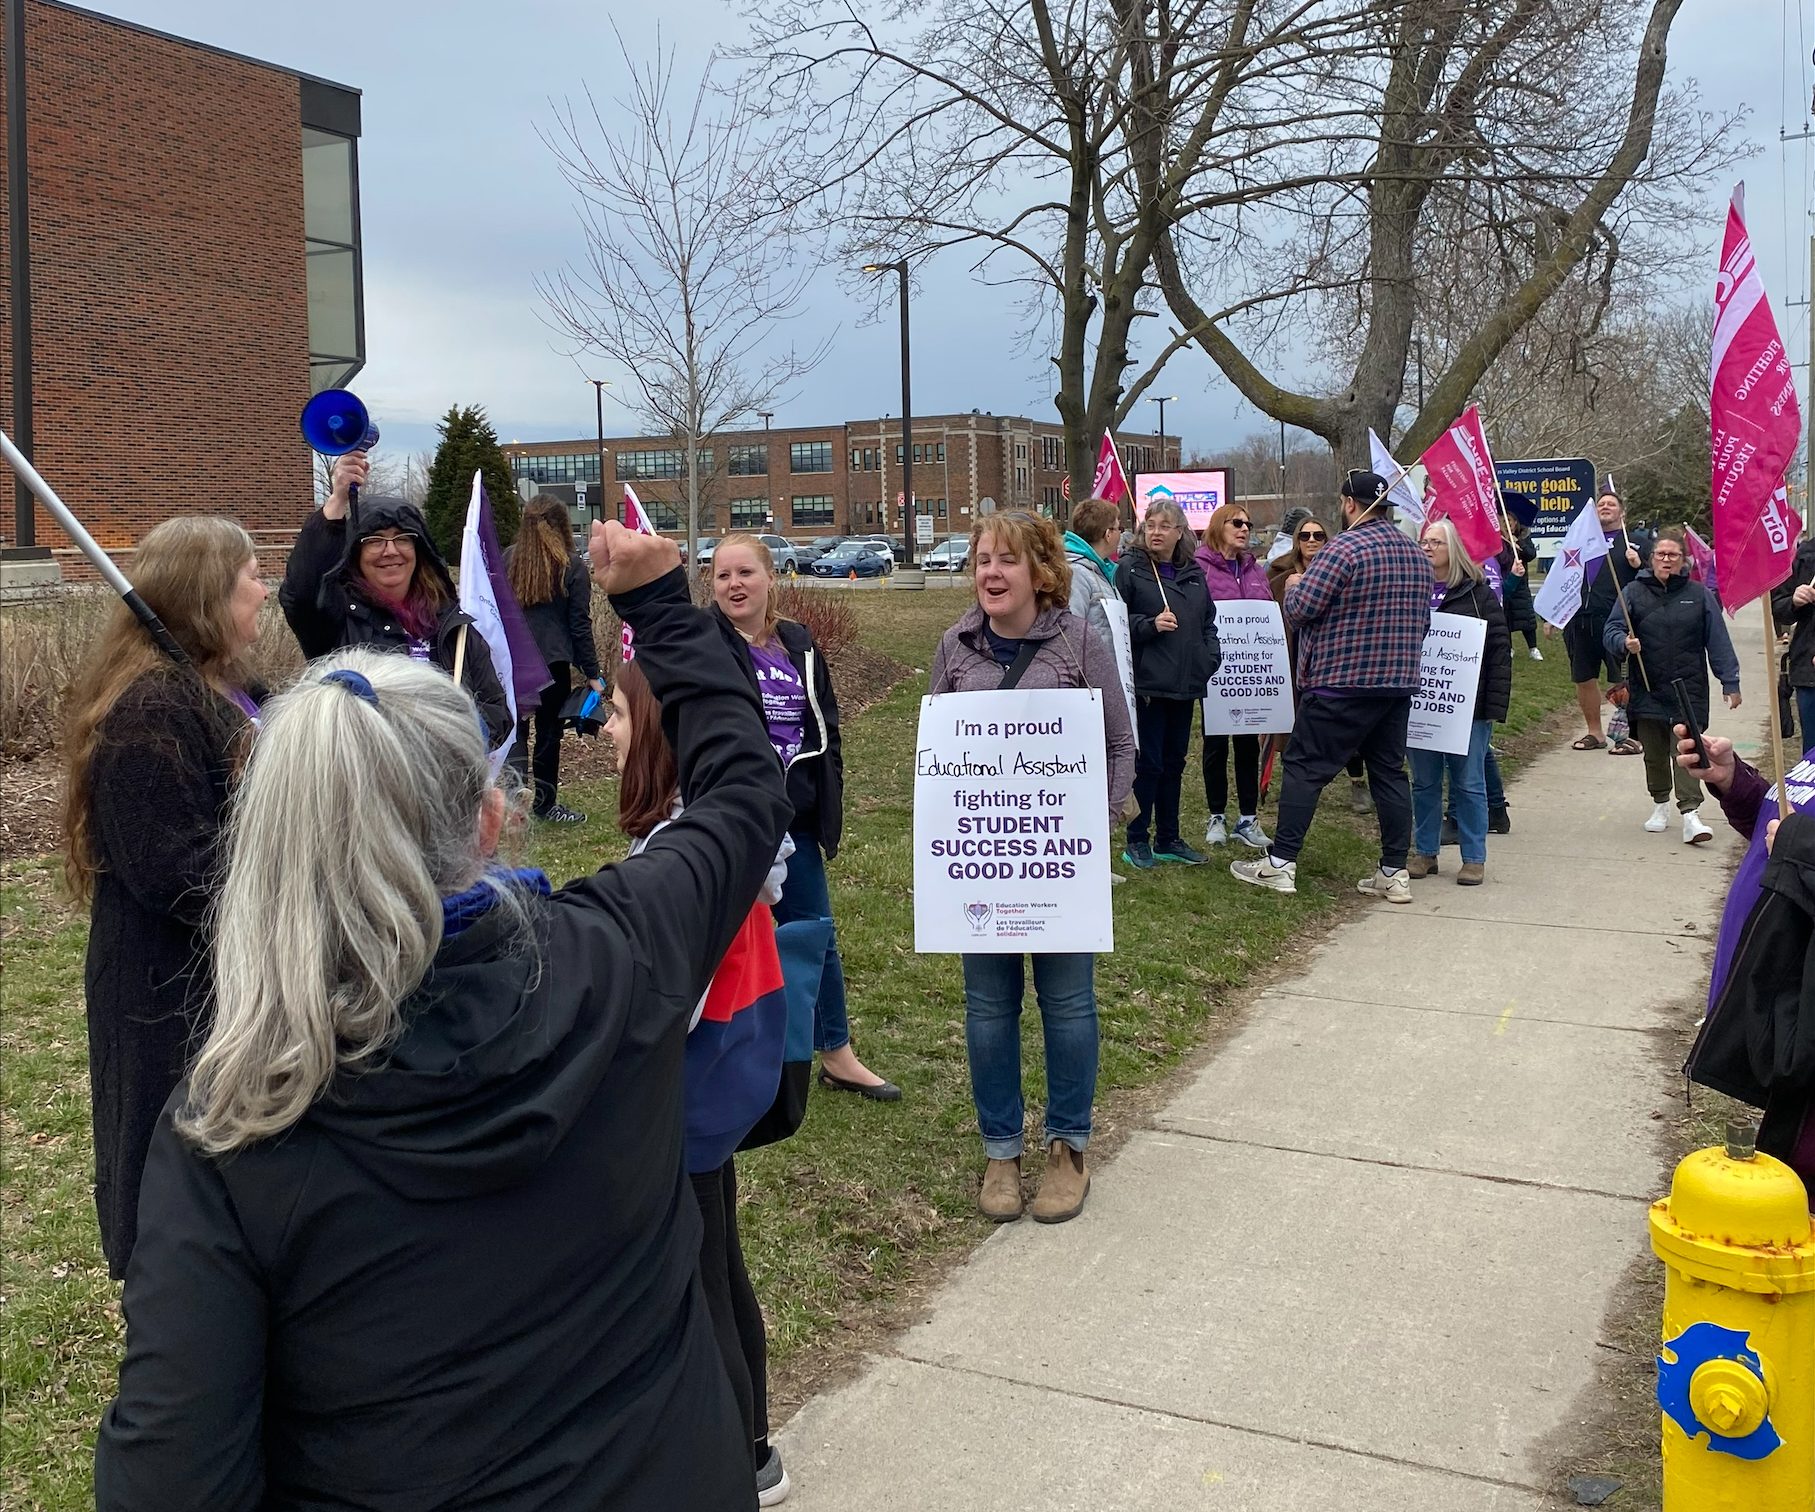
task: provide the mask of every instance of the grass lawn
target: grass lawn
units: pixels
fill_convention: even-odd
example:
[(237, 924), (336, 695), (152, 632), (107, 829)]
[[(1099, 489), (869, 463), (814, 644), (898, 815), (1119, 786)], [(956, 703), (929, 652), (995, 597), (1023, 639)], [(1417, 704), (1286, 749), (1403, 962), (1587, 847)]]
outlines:
[[(805, 1127), (794, 1140), (740, 1161), (745, 1249), (770, 1320), (776, 1415), (892, 1316), (890, 1309), (989, 1231), (972, 1206), (981, 1161), (965, 1066), (959, 960), (912, 952), (911, 769), (919, 700), (937, 638), (970, 601), (962, 591), (853, 593), (864, 643), (917, 671), (846, 729), (847, 829), (831, 875), (857, 1048), (869, 1065), (904, 1087), (904, 1101), (891, 1107), (815, 1090)], [(93, 1218), (86, 1051), (81, 992), (85, 923), (55, 900), (49, 860), (20, 860), (0, 872), (6, 962), (0, 1000), (3, 1274), (4, 1338), (0, 1342), (0, 1502), (15, 1508), (73, 1509), (92, 1505), (89, 1468), (93, 1429), (111, 1393), (122, 1339), (117, 1290), (107, 1279)], [(1111, 1142), (1141, 1114), (1135, 1094), (1164, 1076), (1216, 1025), (1230, 1018), (1242, 988), (1313, 946), (1374, 858), (1373, 844), (1348, 816), (1340, 778), (1301, 862), (1298, 896), (1290, 899), (1238, 885), (1222, 865), (1139, 874), (1115, 890), (1117, 952), (1097, 965), (1104, 1040), (1097, 1126)], [(530, 857), (559, 881), (623, 854), (610, 781), (564, 789), (565, 800), (593, 816), (584, 827), (533, 834)], [(1542, 665), (1520, 656), (1503, 750), (1573, 701), (1558, 641)], [(1038, 1120), (1043, 1082), (1037, 1012), (1025, 1018), (1030, 1117)], [(1187, 835), (1202, 834), (1205, 807), (1195, 757), (1185, 784)]]

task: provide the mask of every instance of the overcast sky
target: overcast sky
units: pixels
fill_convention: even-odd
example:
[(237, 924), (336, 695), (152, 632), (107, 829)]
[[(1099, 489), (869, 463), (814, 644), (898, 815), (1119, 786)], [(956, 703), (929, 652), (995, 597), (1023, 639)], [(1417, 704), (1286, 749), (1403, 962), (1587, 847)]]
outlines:
[[(583, 250), (569, 191), (535, 129), (550, 122), (550, 98), (577, 94), (584, 83), (605, 99), (617, 94), (621, 64), (612, 32), (613, 6), (553, 0), (389, 0), (356, 8), (358, 47), (338, 45), (342, 9), (223, 0), (107, 0), (91, 8), (350, 85), (363, 91), (362, 185), (368, 364), (356, 384), (393, 446), (432, 446), (434, 420), (451, 402), (485, 404), (505, 441), (588, 436), (594, 431), (593, 392), (543, 320), (534, 282)], [(1710, 108), (1752, 107), (1748, 133), (1760, 150), (1745, 166), (1749, 218), (1770, 294), (1793, 350), (1807, 349), (1806, 311), (1785, 304), (1807, 297), (1808, 142), (1782, 150), (1778, 131), (1808, 126), (1815, 0), (1687, 0), (1671, 34), (1670, 73), (1696, 79)], [(960, 254), (925, 271), (914, 301), (914, 407), (919, 414), (980, 409), (1053, 419), (1049, 363), (1017, 352), (1015, 323), (1001, 296), (971, 282)], [(777, 416), (777, 423), (817, 424), (895, 412), (900, 404), (895, 322), (864, 323), (865, 305), (825, 275), (792, 335), (806, 341), (836, 331), (832, 353)], [(1168, 430), (1206, 452), (1271, 426), (1220, 380), (1206, 357), (1189, 352), (1173, 359), (1156, 391), (1180, 396), (1167, 410)], [(733, 13), (719, 0), (672, 0), (662, 7), (619, 5), (615, 19), (633, 49), (653, 49), (658, 9), (667, 34), (699, 49), (735, 38)], [(1724, 190), (1708, 203), (1709, 268), (1718, 248)], [(607, 433), (633, 431), (637, 422), (607, 394)], [(624, 373), (597, 371), (626, 391)]]

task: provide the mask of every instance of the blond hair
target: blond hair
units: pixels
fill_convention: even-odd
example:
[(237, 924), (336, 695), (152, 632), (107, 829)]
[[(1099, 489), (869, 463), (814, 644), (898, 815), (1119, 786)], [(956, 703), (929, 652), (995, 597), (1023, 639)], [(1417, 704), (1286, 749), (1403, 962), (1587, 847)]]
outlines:
[(566, 506), (553, 495), (537, 494), (523, 512), (516, 540), (511, 549), (507, 575), (512, 592), (523, 607), (551, 602), (563, 592), (568, 571), (573, 558), (572, 521)]
[(1443, 537), (1448, 555), (1448, 570), (1444, 585), (1453, 589), (1466, 581), (1479, 584), (1485, 581), (1484, 568), (1471, 558), (1463, 545), (1453, 520), (1445, 517), (1428, 523), (1421, 534), (1420, 541), (1435, 531)]
[(727, 548), (743, 548), (749, 550), (768, 579), (761, 641), (766, 642), (772, 638), (779, 622), (775, 601), (776, 577), (772, 553), (767, 545), (755, 535), (747, 532), (733, 532), (720, 539), (714, 549), (713, 561), (715, 576), (717, 566)]

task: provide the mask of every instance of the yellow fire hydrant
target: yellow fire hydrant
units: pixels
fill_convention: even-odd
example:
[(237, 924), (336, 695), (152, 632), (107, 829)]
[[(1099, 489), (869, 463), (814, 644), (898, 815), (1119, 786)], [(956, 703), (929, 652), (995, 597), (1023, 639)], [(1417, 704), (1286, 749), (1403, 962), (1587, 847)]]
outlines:
[(1755, 1125), (1729, 1125), (1727, 1144), (1697, 1151), (1678, 1164), (1669, 1196), (1650, 1207), (1651, 1246), (1667, 1268), (1657, 1392), (1661, 1413), (1664, 1512), (1815, 1512), (1815, 1242), (1804, 1185), (1786, 1164), (1754, 1150)]

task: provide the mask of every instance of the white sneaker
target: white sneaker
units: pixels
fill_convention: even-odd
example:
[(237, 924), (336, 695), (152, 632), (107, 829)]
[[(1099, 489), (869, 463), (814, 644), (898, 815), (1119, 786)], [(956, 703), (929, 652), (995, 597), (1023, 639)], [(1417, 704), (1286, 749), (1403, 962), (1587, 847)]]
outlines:
[(1653, 812), (1643, 825), (1644, 830), (1649, 833), (1662, 833), (1667, 830), (1672, 812), (1672, 805), (1668, 803), (1655, 804)]
[(1376, 897), (1395, 904), (1409, 904), (1412, 900), (1409, 872), (1403, 868), (1389, 873), (1378, 869), (1358, 882), (1358, 891), (1365, 895)]
[(1686, 844), (1701, 844), (1709, 842), (1713, 836), (1713, 831), (1701, 821), (1697, 812), (1690, 811), (1683, 814), (1683, 839)]
[(1541, 650), (1534, 646), (1529, 649), (1529, 655), (1530, 659), (1536, 662), (1543, 662), (1545, 659)]
[(1205, 835), (1206, 842), (1210, 845), (1217, 846), (1225, 844), (1227, 840), (1226, 816), (1220, 814), (1212, 816), (1208, 824)]
[(1239, 819), (1233, 831), (1234, 837), (1249, 848), (1259, 851), (1267, 851), (1270, 846), (1270, 839), (1264, 832), (1255, 816), (1247, 816)]
[(1286, 894), (1295, 894), (1296, 862), (1276, 862), (1269, 853), (1252, 860), (1230, 863), (1230, 873), (1238, 880)]

